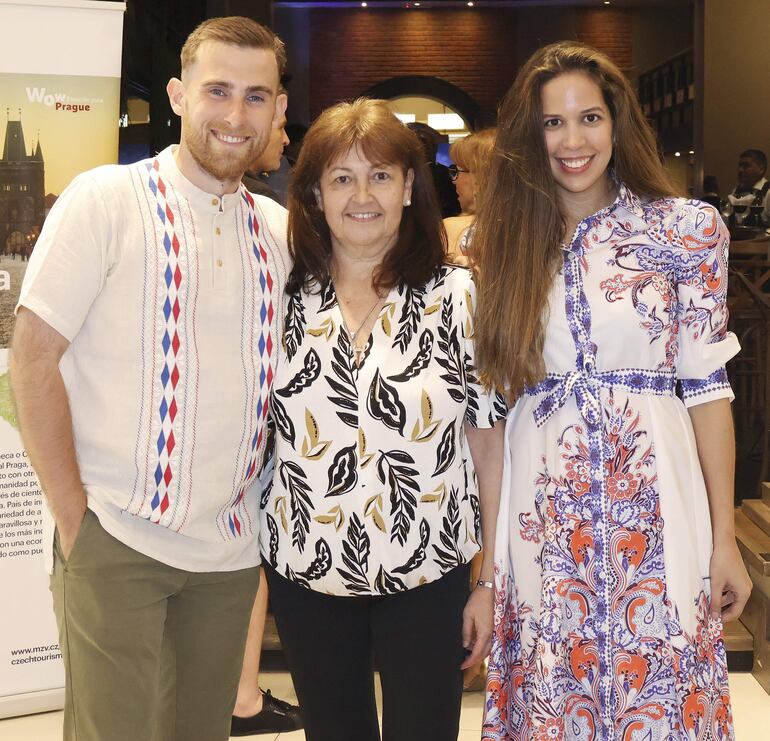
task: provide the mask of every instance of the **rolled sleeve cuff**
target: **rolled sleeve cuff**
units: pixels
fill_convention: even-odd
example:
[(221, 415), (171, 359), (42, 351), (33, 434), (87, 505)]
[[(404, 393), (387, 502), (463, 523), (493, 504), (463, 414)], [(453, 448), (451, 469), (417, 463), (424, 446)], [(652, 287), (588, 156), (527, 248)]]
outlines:
[(726, 368), (720, 367), (705, 379), (681, 379), (682, 399), (686, 407), (694, 406), (726, 397), (731, 402), (734, 398), (734, 394), (728, 380)]

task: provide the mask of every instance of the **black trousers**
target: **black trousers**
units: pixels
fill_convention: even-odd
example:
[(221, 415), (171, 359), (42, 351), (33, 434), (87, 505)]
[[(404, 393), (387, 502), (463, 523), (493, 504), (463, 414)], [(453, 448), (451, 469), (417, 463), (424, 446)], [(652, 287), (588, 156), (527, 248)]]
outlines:
[(383, 741), (457, 741), (462, 693), (461, 663), (465, 654), (462, 644), (462, 612), (469, 593), (469, 563), (452, 570), (439, 580), (401, 593), (382, 597), (340, 597), (311, 591), (285, 578), (266, 565), (272, 610), (300, 704), (307, 741), (380, 741), (374, 690), (373, 656), (379, 669), (383, 696)]

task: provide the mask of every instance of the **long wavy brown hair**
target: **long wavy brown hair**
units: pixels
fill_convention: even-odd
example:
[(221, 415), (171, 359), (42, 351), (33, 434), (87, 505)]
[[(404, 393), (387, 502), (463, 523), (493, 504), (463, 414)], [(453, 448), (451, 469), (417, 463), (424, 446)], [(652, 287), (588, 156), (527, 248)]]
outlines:
[(634, 90), (619, 68), (601, 53), (591, 47), (573, 42), (559, 42), (540, 49), (524, 64), (499, 108), (498, 135), (487, 173), (482, 182), (473, 248), (477, 274), (478, 294), (475, 324), (476, 360), (482, 380), (489, 387), (505, 390), (512, 401), (529, 385), (537, 383), (545, 374), (543, 351), (548, 295), (563, 258), (560, 247), (566, 226), (558, 201), (545, 141), (541, 95), (543, 85), (561, 74), (578, 71), (587, 74), (600, 88), (613, 120), (614, 146), (610, 165), (616, 179), (641, 198), (656, 198), (675, 195), (657, 151), (656, 138), (641, 109)]
[(295, 263), (285, 290), (292, 294), (315, 283), (319, 288), (330, 280), (331, 236), (324, 212), (319, 207), (316, 196), (323, 171), (339, 157), (357, 146), (370, 162), (400, 166), (405, 175), (411, 169), (414, 173), (410, 205), (403, 210), (397, 242), (388, 252), (373, 276), (375, 289), (388, 289), (401, 282), (413, 288), (426, 283), (446, 257), (446, 238), (432, 178), (418, 137), (397, 119), (383, 100), (360, 98), (350, 103), (340, 103), (324, 111), (308, 130), (293, 172), (288, 194), (288, 212), (289, 251)]

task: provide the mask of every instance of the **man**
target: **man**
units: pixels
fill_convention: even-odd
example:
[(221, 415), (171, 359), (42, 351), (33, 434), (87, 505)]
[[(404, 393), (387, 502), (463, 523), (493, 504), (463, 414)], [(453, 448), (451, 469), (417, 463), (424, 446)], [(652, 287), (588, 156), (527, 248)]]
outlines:
[(770, 226), (770, 182), (764, 177), (767, 170), (767, 157), (763, 151), (756, 149), (748, 149), (740, 154), (738, 164), (738, 184), (732, 193), (728, 195), (728, 214), (731, 222), (739, 226), (751, 226), (759, 228)]
[[(286, 130), (287, 120), (285, 116), (272, 131), (268, 143), (264, 150), (251, 165), (244, 175), (243, 182), (250, 192), (268, 197), (284, 206), (286, 205), (286, 187), (290, 170), (289, 162), (283, 157), (284, 148), (290, 143)], [(285, 162), (285, 177), (281, 178), (283, 187), (278, 187), (278, 183), (271, 180), (270, 173), (279, 173), (284, 167)]]
[(270, 200), (252, 196), (239, 186), (244, 170), (265, 147), (272, 129), (284, 115), (287, 99), (277, 91), (286, 56), (282, 43), (271, 31), (246, 18), (219, 18), (204, 22), (188, 37), (181, 54), (182, 75), (166, 86), (173, 111), (182, 118), (181, 142), (149, 160), (126, 167), (105, 166), (77, 177), (56, 202), (33, 253), (21, 292), (12, 353), (12, 380), (23, 437), (55, 521), (56, 536), (46, 549), (53, 562), (51, 583), (66, 672), (64, 738), (68, 741), (214, 741), (227, 739), (250, 612), (258, 582), (257, 522), (260, 486), (256, 476), (264, 453), (267, 398), (273, 373), (287, 269), (285, 210)]
[(418, 137), (425, 153), (426, 159), (432, 175), (441, 212), (442, 218), (452, 217), (460, 214), (461, 210), (457, 194), (448, 168), (442, 164), (436, 161), (440, 136), (438, 132), (426, 124), (419, 122), (414, 122), (406, 124)]

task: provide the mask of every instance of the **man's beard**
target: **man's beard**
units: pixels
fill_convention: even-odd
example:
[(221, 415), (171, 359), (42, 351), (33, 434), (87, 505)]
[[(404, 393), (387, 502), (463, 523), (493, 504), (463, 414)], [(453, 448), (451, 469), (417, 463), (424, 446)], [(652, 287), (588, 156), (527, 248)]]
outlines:
[(183, 136), (188, 149), (196, 163), (206, 172), (218, 180), (223, 181), (240, 180), (243, 174), (254, 160), (261, 154), (265, 147), (269, 133), (253, 131), (246, 133), (231, 133), (226, 131), (226, 127), (214, 127), (218, 131), (229, 136), (249, 136), (248, 142), (236, 152), (227, 153), (224, 143), (221, 153), (215, 151), (209, 142), (208, 136), (214, 138), (213, 134), (202, 134), (196, 129), (187, 125), (183, 122)]

